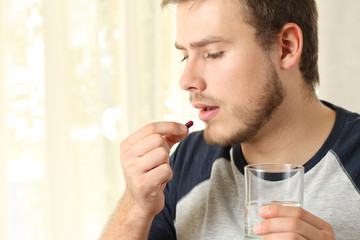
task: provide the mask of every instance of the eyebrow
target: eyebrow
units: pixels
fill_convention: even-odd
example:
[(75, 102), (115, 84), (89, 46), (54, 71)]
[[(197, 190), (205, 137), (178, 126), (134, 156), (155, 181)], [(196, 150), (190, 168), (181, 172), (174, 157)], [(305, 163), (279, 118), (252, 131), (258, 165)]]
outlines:
[[(200, 48), (206, 46), (210, 44), (221, 42), (230, 42), (230, 41), (225, 39), (221, 37), (215, 36), (211, 36), (206, 38), (205, 38), (199, 41), (193, 42), (190, 43), (190, 47), (193, 49), (196, 48)], [(180, 50), (186, 50), (186, 48), (185, 47), (181, 45), (176, 42), (175, 43), (175, 47)]]

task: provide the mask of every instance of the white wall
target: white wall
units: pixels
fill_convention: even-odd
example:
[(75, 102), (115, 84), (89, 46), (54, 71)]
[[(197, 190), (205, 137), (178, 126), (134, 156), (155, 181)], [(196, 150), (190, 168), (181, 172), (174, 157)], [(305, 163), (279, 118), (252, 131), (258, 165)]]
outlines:
[(359, 25), (360, 21), (360, 1), (356, 0), (318, 0), (319, 18), (319, 32), (320, 50), (319, 57), (320, 81), (319, 94), (320, 98), (341, 106), (353, 111), (360, 112), (360, 97), (359, 93), (360, 89), (360, 29)]

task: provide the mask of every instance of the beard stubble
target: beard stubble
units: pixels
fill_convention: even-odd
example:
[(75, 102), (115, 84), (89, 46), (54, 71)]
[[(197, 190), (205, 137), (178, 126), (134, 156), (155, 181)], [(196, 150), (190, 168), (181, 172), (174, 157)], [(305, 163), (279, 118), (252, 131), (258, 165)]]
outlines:
[[(274, 114), (282, 103), (286, 95), (286, 91), (279, 78), (279, 76), (272, 62), (268, 58), (268, 63), (266, 67), (266, 80), (262, 90), (261, 88), (262, 93), (257, 101), (258, 103), (256, 107), (251, 109), (247, 105), (235, 104), (232, 108), (232, 113), (238, 120), (243, 122), (244, 127), (240, 129), (234, 129), (231, 135), (224, 135), (220, 128), (216, 131), (211, 131), (211, 122), (207, 123), (204, 132), (204, 137), (206, 142), (211, 145), (217, 145), (228, 146), (232, 144), (238, 144), (246, 142), (254, 138), (267, 122), (269, 122)], [(190, 101), (199, 100), (205, 101), (208, 103), (216, 105), (222, 104), (222, 100), (199, 94), (190, 95)]]

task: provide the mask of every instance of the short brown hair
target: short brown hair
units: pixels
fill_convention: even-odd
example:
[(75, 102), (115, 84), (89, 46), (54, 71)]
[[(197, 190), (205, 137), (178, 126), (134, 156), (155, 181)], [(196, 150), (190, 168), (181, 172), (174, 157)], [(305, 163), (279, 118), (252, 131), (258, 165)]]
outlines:
[[(315, 0), (238, 0), (244, 5), (246, 13), (245, 20), (248, 24), (254, 27), (256, 32), (256, 37), (260, 46), (265, 50), (269, 50), (274, 43), (283, 26), (287, 23), (295, 23), (301, 28), (303, 35), (303, 49), (299, 64), (300, 70), (306, 83), (314, 89), (317, 84), (319, 84), (318, 61), (318, 14)], [(171, 3), (178, 3), (198, 0), (162, 0), (161, 6), (164, 7)]]

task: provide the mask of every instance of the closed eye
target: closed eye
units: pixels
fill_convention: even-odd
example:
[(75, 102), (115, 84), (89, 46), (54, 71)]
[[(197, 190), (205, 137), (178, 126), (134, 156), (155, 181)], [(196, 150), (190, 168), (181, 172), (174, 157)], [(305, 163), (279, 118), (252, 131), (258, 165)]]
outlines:
[(205, 57), (207, 58), (216, 59), (218, 58), (221, 58), (224, 54), (224, 52), (216, 52), (218, 53), (209, 54)]

